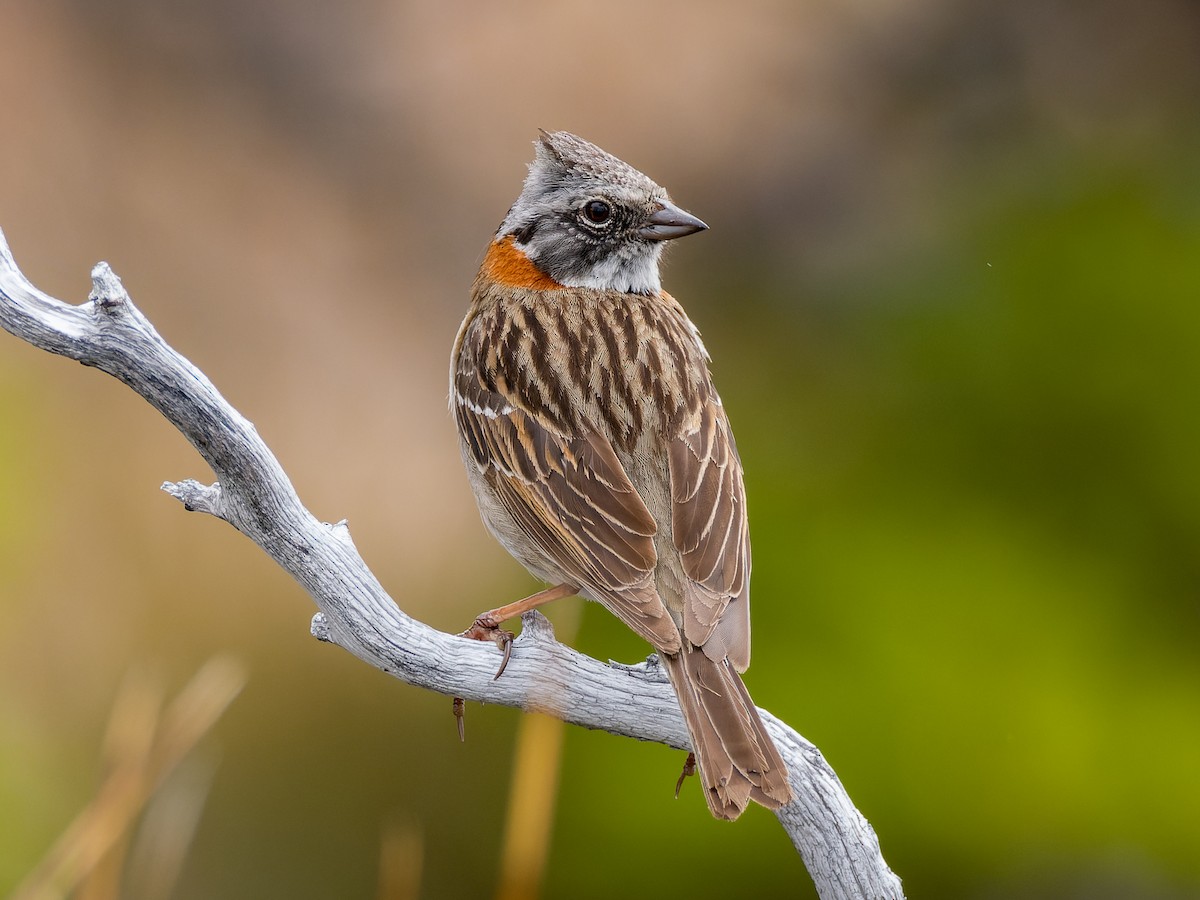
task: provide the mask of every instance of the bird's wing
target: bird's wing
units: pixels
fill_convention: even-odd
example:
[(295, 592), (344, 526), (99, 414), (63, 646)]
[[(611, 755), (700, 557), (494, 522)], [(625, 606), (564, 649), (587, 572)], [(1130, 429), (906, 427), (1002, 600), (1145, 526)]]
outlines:
[(748, 666), (750, 653), (749, 598), (750, 549), (742, 468), (727, 417), (716, 393), (711, 391), (694, 416), (669, 446), (669, 465), (672, 499), (672, 536), (685, 572), (683, 630), (685, 637), (716, 661), (726, 657), (740, 672)]
[(475, 380), (461, 376), (455, 380), (455, 410), (458, 427), (472, 458), (517, 526), (574, 585), (592, 594), (659, 651), (676, 652), (680, 649), (679, 635), (655, 588), (653, 574), (657, 557), (653, 542), (658, 527), (624, 470), (610, 442), (598, 433), (568, 435), (511, 403)]

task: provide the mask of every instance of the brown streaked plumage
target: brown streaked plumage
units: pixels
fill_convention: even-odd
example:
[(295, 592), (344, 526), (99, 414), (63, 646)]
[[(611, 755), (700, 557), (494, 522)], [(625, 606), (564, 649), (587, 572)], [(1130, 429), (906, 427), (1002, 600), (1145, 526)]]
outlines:
[[(555, 586), (548, 597), (574, 591), (605, 606), (658, 651), (675, 689), (692, 740), (708, 805), (717, 818), (737, 818), (751, 799), (773, 809), (791, 800), (786, 770), (739, 676), (750, 659), (749, 594), (750, 553), (741, 467), (728, 421), (708, 371), (706, 349), (682, 308), (657, 282), (662, 242), (704, 229), (703, 223), (674, 206), (660, 187), (632, 168), (571, 134), (543, 134), (523, 192), (501, 226), (474, 283), (470, 307), (453, 347), (450, 391), (465, 465), (483, 518), (491, 532), (531, 573)], [(544, 601), (539, 595), (480, 616), (470, 634), (493, 637), (501, 620)]]

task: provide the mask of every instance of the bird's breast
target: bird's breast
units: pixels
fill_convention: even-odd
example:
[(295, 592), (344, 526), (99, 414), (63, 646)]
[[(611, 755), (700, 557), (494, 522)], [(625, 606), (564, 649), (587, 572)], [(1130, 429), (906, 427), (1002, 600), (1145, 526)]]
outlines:
[(462, 361), (482, 385), (562, 434), (594, 429), (608, 438), (619, 451), (632, 451), (647, 435), (676, 436), (712, 390), (704, 352), (696, 331), (679, 306), (667, 295), (654, 297), (578, 288), (545, 290), (509, 287), (482, 271), (475, 287), (474, 317), (467, 328), (477, 333), (463, 344), (475, 358)]

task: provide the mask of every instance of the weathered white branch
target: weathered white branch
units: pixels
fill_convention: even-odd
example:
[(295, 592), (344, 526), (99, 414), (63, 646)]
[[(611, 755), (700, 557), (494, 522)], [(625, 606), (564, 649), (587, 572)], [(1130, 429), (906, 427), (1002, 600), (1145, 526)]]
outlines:
[[(93, 267), (90, 301), (74, 307), (40, 292), (20, 273), (0, 232), (0, 326), (33, 345), (105, 371), (129, 385), (183, 433), (215, 472), (219, 482), (207, 487), (191, 480), (162, 486), (190, 509), (221, 517), (261, 547), (310, 593), (320, 610), (311, 623), (313, 633), (407, 683), (466, 699), (544, 712), (574, 724), (685, 749), (690, 745), (674, 695), (655, 659), (633, 666), (599, 662), (556, 642), (548, 622), (537, 613), (528, 615), (503, 678), (494, 681), (498, 652), (495, 646), (441, 633), (407, 616), (390, 598), (357, 553), (345, 523), (325, 524), (314, 518), (301, 503), (286, 474), (251, 424), (224, 400), (205, 375), (172, 349), (131, 302), (119, 279), (104, 262)], [(903, 898), (900, 882), (883, 860), (874, 831), (857, 810), (817, 748), (765, 711), (762, 717), (788, 763), (796, 800), (777, 815), (800, 853), (822, 898)]]

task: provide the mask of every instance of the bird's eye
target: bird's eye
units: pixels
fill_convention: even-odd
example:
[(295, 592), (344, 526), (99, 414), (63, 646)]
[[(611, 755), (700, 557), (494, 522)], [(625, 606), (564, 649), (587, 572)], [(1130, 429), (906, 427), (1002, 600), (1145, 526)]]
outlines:
[(592, 223), (598, 225), (605, 224), (611, 218), (612, 212), (611, 206), (606, 202), (602, 200), (591, 200), (584, 205), (583, 210), (584, 216)]

